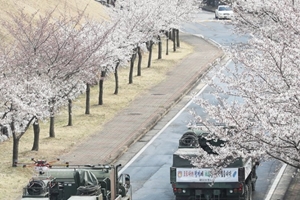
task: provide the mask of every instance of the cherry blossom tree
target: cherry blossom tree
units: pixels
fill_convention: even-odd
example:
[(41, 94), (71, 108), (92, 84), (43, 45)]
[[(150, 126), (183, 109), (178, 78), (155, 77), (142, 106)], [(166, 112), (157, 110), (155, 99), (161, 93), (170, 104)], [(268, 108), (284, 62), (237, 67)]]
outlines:
[(78, 77), (81, 80), (86, 83), (86, 107), (85, 114), (90, 114), (89, 103), (90, 99), (89, 92), (90, 86), (95, 85), (99, 82), (99, 99), (98, 104), (102, 106), (103, 100), (102, 94), (103, 96), (102, 84), (106, 74), (114, 71), (115, 55), (118, 51), (119, 41), (113, 38), (113, 37), (118, 26), (119, 21), (113, 22), (107, 22), (103, 21), (102, 23), (97, 22), (89, 23), (89, 26), (85, 27), (82, 34), (83, 36), (82, 41), (85, 41), (84, 45), (86, 50), (85, 52), (88, 58), (84, 64), (86, 69), (79, 72)]
[(141, 62), (142, 58), (141, 54), (141, 50), (144, 46), (144, 42), (145, 43), (153, 37), (153, 33), (157, 30), (153, 28), (152, 17), (154, 8), (147, 6), (144, 1), (119, 1), (117, 7), (112, 10), (111, 16), (114, 21), (120, 21), (120, 27), (119, 27), (126, 39), (126, 44), (121, 46), (128, 46), (125, 48), (132, 47), (131, 53), (132, 52), (130, 57), (129, 84), (133, 83), (133, 72), (134, 62), (138, 54), (138, 72), (137, 70), (138, 75), (141, 75)]
[[(299, 133), (300, 119), (300, 84), (299, 80), (300, 68), (299, 50), (300, 34), (300, 18), (299, 1), (261, 0), (240, 0), (232, 2), (236, 17), (233, 23), (237, 32), (249, 34), (250, 38), (247, 43), (233, 45), (227, 52), (235, 63), (235, 67), (225, 66), (225, 73), (216, 75), (216, 79), (209, 81), (209, 86), (212, 87), (215, 103), (213, 104), (202, 98), (195, 98), (195, 102), (205, 111), (206, 117), (201, 116), (196, 112), (192, 112), (195, 116), (196, 123), (200, 123), (211, 131), (208, 139), (227, 141), (223, 147), (210, 147), (219, 155), (201, 155), (205, 158), (199, 157), (192, 162), (198, 166), (208, 165), (213, 163), (222, 166), (226, 165), (231, 160), (238, 157), (251, 157), (263, 160), (272, 158), (276, 159), (296, 168), (300, 169), (300, 137)], [(214, 125), (221, 123), (233, 128), (231, 132)], [(218, 80), (222, 84), (215, 84)]]
[[(60, 18), (54, 18), (50, 12), (47, 18), (48, 20), (44, 22), (43, 26), (37, 23), (36, 26), (32, 26), (32, 24), (24, 22), (19, 22), (17, 27), (23, 31), (22, 33), (27, 36), (24, 42), (25, 45), (35, 40), (42, 27), (46, 27), (48, 29), (41, 34), (48, 35), (47, 39), (36, 49), (37, 53), (37, 57), (41, 68), (40, 73), (44, 74), (48, 78), (44, 81), (48, 81), (50, 94), (49, 99), (50, 122), (49, 133), (49, 137), (55, 137), (54, 124), (54, 118), (59, 109), (69, 103), (69, 125), (71, 125), (71, 104), (73, 99), (74, 99), (85, 90), (85, 83), (88, 81), (93, 80), (90, 75), (95, 76), (99, 70), (99, 66), (105, 56), (101, 49), (105, 43), (108, 30), (101, 31), (104, 27), (96, 23), (93, 23), (84, 18), (84, 10), (76, 16), (61, 15)], [(26, 27), (32, 27), (32, 30), (31, 30)], [(19, 37), (23, 37), (21, 33)]]
[[(191, 17), (196, 10), (195, 1), (183, 1), (179, 0), (175, 1), (162, 1), (164, 0), (152, 1), (151, 2), (144, 0), (137, 1), (135, 0), (126, 1), (124, 0), (118, 1), (115, 9), (113, 9), (112, 16), (113, 19), (122, 21), (123, 26), (121, 27), (126, 28), (122, 32), (127, 34), (127, 41), (131, 43), (133, 47), (132, 55), (130, 60), (131, 64), (130, 63), (129, 83), (132, 83), (134, 61), (137, 53), (139, 62), (140, 64), (142, 58), (140, 51), (141, 49), (146, 50), (144, 45), (151, 40), (151, 45), (147, 46), (152, 48), (153, 42), (157, 42), (160, 44), (160, 39), (164, 32), (164, 30), (169, 30), (173, 28), (179, 27), (182, 22), (191, 20)], [(161, 59), (161, 44), (159, 47), (159, 53), (158, 58)], [(139, 63), (138, 65), (138, 77), (141, 73)], [(148, 60), (148, 66), (150, 66), (149, 59)], [(152, 54), (152, 49), (150, 49), (150, 50)]]
[(36, 119), (43, 119), (50, 115), (47, 108), (47, 102), (48, 91), (43, 82), (43, 76), (32, 76), (32, 74), (36, 73), (36, 69), (31, 59), (24, 54), (15, 53), (21, 48), (10, 43), (10, 48), (1, 49), (1, 61), (0, 65), (1, 71), (0, 96), (0, 113), (1, 115), (0, 124), (9, 124), (13, 137), (13, 150), (12, 165), (15, 166), (18, 160), (18, 150), (20, 138), (24, 135), (32, 122)]
[(87, 71), (91, 72), (91, 76), (83, 76), (89, 80), (96, 80), (99, 84), (98, 105), (103, 105), (104, 101), (103, 102), (104, 82), (107, 76), (116, 72), (116, 70), (120, 63), (122, 64), (125, 62), (127, 62), (132, 51), (131, 48), (131, 44), (127, 42), (127, 35), (122, 32), (122, 23), (118, 20), (112, 21), (105, 23), (99, 24), (99, 30), (96, 29), (98, 34), (100, 35), (100, 39), (103, 41), (100, 48), (95, 52), (95, 58), (98, 59), (98, 64), (95, 70), (91, 71), (89, 70)]
[[(63, 15), (58, 18), (53, 16), (54, 10), (41, 17), (38, 13), (29, 16), (21, 10), (16, 14), (9, 13), (11, 20), (4, 23), (3, 26), (9, 34), (10, 41), (1, 44), (1, 57), (0, 62), (1, 72), (1, 83), (0, 87), (1, 105), (1, 119), (0, 124), (9, 124), (11, 128), (14, 142), (13, 149), (13, 165), (14, 167), (18, 159), (18, 146), (20, 138), (24, 135), (29, 126), (33, 121), (44, 120), (50, 116), (50, 137), (54, 137), (54, 116), (57, 111), (85, 90), (84, 75), (94, 73), (94, 66), (98, 65), (102, 58), (98, 53), (100, 48), (104, 43), (105, 35), (95, 35), (99, 37), (90, 37), (92, 29), (95, 33), (102, 30), (88, 22), (82, 24), (83, 17), (83, 12), (79, 12), (77, 16), (73, 17)], [(36, 140), (34, 143), (34, 149), (38, 148)]]

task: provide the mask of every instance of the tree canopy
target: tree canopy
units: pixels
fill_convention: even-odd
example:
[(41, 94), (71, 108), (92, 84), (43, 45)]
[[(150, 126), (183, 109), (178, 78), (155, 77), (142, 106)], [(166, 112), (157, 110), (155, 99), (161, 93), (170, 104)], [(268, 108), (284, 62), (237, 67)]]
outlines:
[[(20, 139), (34, 119), (45, 120), (54, 116), (62, 106), (66, 105), (68, 101), (77, 98), (85, 89), (86, 84), (93, 84), (98, 81), (103, 71), (115, 71), (116, 63), (127, 62), (132, 54), (135, 47), (154, 39), (161, 34), (161, 30), (168, 30), (179, 25), (184, 20), (188, 19), (187, 7), (192, 13), (194, 2), (189, 0), (186, 4), (181, 1), (159, 1), (154, 2), (142, 1), (120, 1), (120, 6), (107, 7), (108, 20), (97, 20), (87, 17), (86, 11), (88, 6), (83, 9), (78, 9), (77, 13), (61, 12), (59, 5), (43, 13), (36, 11), (28, 13), (23, 7), (16, 12), (8, 11), (8, 20), (2, 21), (3, 33), (8, 34), (2, 37), (0, 60), (1, 77), (0, 90), (0, 124), (10, 124), (14, 140), (13, 166), (17, 159), (17, 147)], [(170, 2), (169, 6), (161, 6)], [(71, 5), (65, 3), (65, 8)], [(179, 12), (172, 12), (175, 8)]]
[[(232, 3), (235, 13), (233, 24), (237, 32), (249, 34), (250, 38), (247, 43), (232, 45), (227, 51), (236, 67), (226, 66), (223, 74), (217, 74), (216, 78), (223, 86), (218, 85), (212, 80), (208, 81), (213, 90), (213, 94), (217, 103), (213, 105), (203, 98), (195, 98), (195, 102), (205, 110), (207, 117), (202, 117), (194, 112), (196, 122), (208, 127), (211, 133), (210, 137), (214, 139), (221, 139), (227, 141), (225, 146), (213, 149), (219, 154), (216, 156), (208, 155), (211, 159), (202, 159), (202, 164), (198, 160), (194, 160), (197, 165), (207, 164), (213, 162), (226, 165), (225, 159), (250, 156), (260, 160), (274, 158), (294, 167), (300, 168), (300, 156), (299, 152), (300, 144), (299, 126), (300, 116), (300, 102), (299, 61), (300, 21), (299, 2), (290, 1), (270, 0), (261, 1), (257, 0), (239, 0)], [(234, 127), (234, 131), (229, 132), (214, 124), (219, 123)]]

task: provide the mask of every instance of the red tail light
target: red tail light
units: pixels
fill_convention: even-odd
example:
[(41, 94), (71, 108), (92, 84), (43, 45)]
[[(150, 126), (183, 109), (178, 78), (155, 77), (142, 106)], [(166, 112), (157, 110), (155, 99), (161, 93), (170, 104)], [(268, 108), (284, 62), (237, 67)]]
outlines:
[(176, 194), (177, 190), (176, 185), (174, 184), (172, 184), (174, 194), (175, 192)]
[(239, 185), (238, 191), (239, 193), (243, 193), (243, 184), (241, 182)]

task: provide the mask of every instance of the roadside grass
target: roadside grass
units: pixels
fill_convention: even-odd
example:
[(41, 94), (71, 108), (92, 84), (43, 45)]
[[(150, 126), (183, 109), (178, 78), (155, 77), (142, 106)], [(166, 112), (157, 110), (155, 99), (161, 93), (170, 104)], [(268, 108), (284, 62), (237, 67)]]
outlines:
[[(67, 126), (68, 121), (67, 108), (63, 108), (60, 113), (55, 116), (55, 138), (49, 138), (49, 121), (40, 122), (40, 136), (39, 151), (31, 151), (33, 143), (33, 131), (31, 127), (20, 140), (19, 153), (19, 163), (31, 163), (31, 158), (42, 159), (49, 161), (55, 160), (61, 155), (67, 152), (70, 148), (79, 144), (92, 134), (102, 129), (103, 125), (117, 115), (119, 111), (127, 107), (131, 101), (165, 79), (167, 75), (168, 71), (172, 70), (174, 66), (193, 51), (193, 47), (185, 43), (181, 42), (181, 47), (174, 53), (169, 46), (169, 55), (163, 55), (163, 59), (157, 60), (157, 45), (153, 49), (152, 64), (150, 68), (147, 68), (148, 53), (143, 54), (142, 67), (142, 76), (134, 76), (133, 80), (133, 84), (128, 84), (129, 67), (119, 68), (119, 95), (113, 95), (115, 84), (113, 74), (108, 75), (104, 83), (104, 105), (98, 105), (98, 86), (91, 87), (91, 106), (90, 110), (91, 114), (85, 116), (85, 93), (73, 102), (73, 126)], [(13, 200), (19, 198), (22, 194), (22, 188), (27, 184), (29, 179), (35, 174), (33, 167), (22, 168), (21, 166), (15, 168), (11, 167), (12, 161), (12, 139), (0, 144), (0, 157), (1, 161), (0, 170), (0, 200), (4, 199)], [(166, 48), (163, 42), (163, 50)], [(135, 64), (135, 70), (137, 69)]]

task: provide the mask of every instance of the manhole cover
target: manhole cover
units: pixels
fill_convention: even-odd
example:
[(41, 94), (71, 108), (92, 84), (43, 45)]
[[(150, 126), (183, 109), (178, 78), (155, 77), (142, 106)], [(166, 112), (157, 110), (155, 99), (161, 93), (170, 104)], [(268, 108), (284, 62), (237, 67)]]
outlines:
[(132, 112), (134, 113), (129, 113), (129, 115), (141, 115), (141, 113), (139, 112)]

